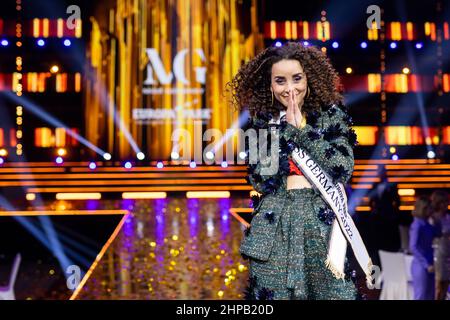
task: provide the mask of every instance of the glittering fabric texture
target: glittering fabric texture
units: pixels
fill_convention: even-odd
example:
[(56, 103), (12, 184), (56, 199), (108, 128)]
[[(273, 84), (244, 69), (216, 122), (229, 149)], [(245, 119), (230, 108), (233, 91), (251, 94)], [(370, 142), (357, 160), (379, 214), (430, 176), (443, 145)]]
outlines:
[[(254, 213), (249, 232), (245, 235), (240, 247), (241, 254), (249, 259), (250, 283), (245, 296), (252, 299), (355, 299), (357, 294), (353, 281), (336, 279), (325, 264), (333, 217), (330, 213), (331, 208), (327, 205), (316, 190), (309, 188), (286, 190), (286, 174), (282, 168), (274, 175), (261, 175), (261, 164), (257, 162), (249, 173), (248, 180), (262, 196)], [(349, 127), (351, 123), (345, 107), (333, 105), (323, 108), (322, 112), (316, 112), (307, 116), (307, 123), (301, 130), (284, 122), (280, 127), (280, 159), (289, 154), (289, 145), (295, 145), (302, 148), (337, 182), (347, 183), (350, 179), (354, 168), (353, 148), (356, 144), (356, 137)], [(260, 126), (264, 126), (264, 121), (259, 121)]]
[[(319, 220), (316, 213), (318, 209), (314, 207), (315, 192), (309, 188), (291, 190), (287, 191), (287, 200), (284, 205), (277, 225), (272, 249), (267, 261), (249, 259), (249, 275), (252, 280), (252, 285), (248, 290), (252, 292), (247, 298), (260, 299), (270, 297), (274, 299), (296, 299), (347, 300), (356, 299), (356, 288), (351, 280), (337, 280), (325, 266), (327, 246), (331, 230), (331, 226)], [(261, 296), (261, 292), (270, 293), (270, 295)], [(261, 210), (258, 214), (265, 214)]]

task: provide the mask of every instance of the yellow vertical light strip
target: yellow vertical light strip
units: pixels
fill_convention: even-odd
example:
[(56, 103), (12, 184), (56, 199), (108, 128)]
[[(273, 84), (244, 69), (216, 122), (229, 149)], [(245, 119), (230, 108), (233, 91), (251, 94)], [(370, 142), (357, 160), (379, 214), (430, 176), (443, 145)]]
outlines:
[[(167, 35), (173, 37), (178, 36), (179, 40), (178, 39), (177, 45), (174, 49), (178, 52), (181, 50), (186, 48), (186, 45), (190, 45), (186, 41), (186, 37), (183, 37), (183, 34), (180, 34), (181, 30), (186, 30), (189, 35), (190, 31), (190, 27), (187, 23), (187, 18), (188, 10), (184, 8), (184, 5), (188, 5), (188, 3), (183, 1), (176, 1), (178, 19), (179, 19), (178, 25), (180, 29), (172, 30), (173, 33)], [(184, 106), (176, 111), (177, 128), (188, 130), (187, 125), (183, 117), (183, 112)], [(172, 95), (174, 98), (172, 102), (172, 109), (174, 109), (178, 106), (183, 106), (183, 96), (180, 92), (175, 95)], [(176, 85), (177, 90), (182, 90), (183, 86), (180, 81), (176, 81), (175, 85)], [(193, 148), (194, 141), (190, 141), (189, 148)], [(183, 70), (186, 74), (186, 69), (190, 63), (186, 63), (188, 64), (184, 64), (185, 70)], [(165, 148), (162, 146), (162, 152), (165, 152)], [(170, 88), (171, 84), (166, 87)], [(166, 12), (170, 15), (172, 13)]]
[(450, 92), (450, 75), (448, 74), (444, 74), (443, 77), (443, 91), (446, 92)]
[(272, 20), (271, 22), (270, 20), (270, 35), (271, 39), (276, 39), (277, 36), (275, 35), (277, 34), (276, 31), (276, 22)]
[(75, 92), (80, 92), (81, 90), (81, 74), (79, 73), (75, 73), (74, 82), (74, 88)]
[(368, 91), (371, 93), (380, 92), (381, 80), (380, 74), (368, 74)]
[[(203, 25), (205, 11), (203, 1), (198, 0), (193, 2), (192, 3), (194, 7), (192, 9), (197, 14), (193, 15), (193, 37), (194, 47), (202, 49), (205, 56), (205, 60), (209, 58), (208, 54), (209, 52), (208, 47), (209, 45), (205, 40), (203, 32), (205, 32), (202, 27)], [(203, 94), (197, 94), (193, 95), (192, 99), (196, 99), (197, 103), (193, 105), (193, 108), (200, 111), (203, 107), (211, 108), (211, 106), (207, 104), (204, 106), (203, 101), (207, 102), (208, 93), (206, 92)], [(210, 72), (210, 64), (208, 64), (208, 61), (203, 61), (199, 55), (196, 54), (192, 56), (195, 60), (193, 62), (194, 66), (200, 67), (203, 66), (208, 67), (207, 72)], [(189, 131), (192, 135), (196, 127), (193, 126), (193, 122), (190, 122)], [(202, 85), (195, 80), (195, 88), (201, 89)], [(192, 70), (192, 79), (196, 79), (195, 70)], [(206, 99), (202, 99), (204, 95)]]
[(29, 91), (34, 92), (38, 92), (39, 88), (38, 86), (39, 82), (38, 73), (32, 72), (33, 73), (28, 73), (27, 76)]
[(406, 25), (407, 35), (407, 39), (409, 40), (413, 40), (414, 38), (414, 26), (412, 22), (407, 22)]
[(56, 88), (56, 92), (61, 92), (61, 74), (56, 74), (56, 79), (55, 84)]
[(321, 40), (323, 37), (323, 30), (322, 23), (320, 22), (316, 22), (316, 39)]
[(66, 130), (63, 128), (55, 128), (55, 146), (58, 147), (65, 147), (66, 145)]
[(291, 25), (290, 21), (285, 21), (285, 38), (289, 40), (292, 38), (291, 35)]
[(67, 73), (63, 73), (62, 76), (62, 92), (67, 92), (68, 76), (68, 74)]
[(57, 36), (58, 38), (62, 38), (64, 35), (64, 20), (60, 18), (58, 19), (57, 20)]
[(37, 91), (40, 92), (45, 92), (46, 88), (46, 82), (47, 75), (44, 73), (40, 73), (36, 76), (38, 76), (38, 86)]
[(43, 18), (43, 36), (44, 38), (48, 38), (49, 34), (49, 19), (45, 18), (44, 20)]
[(323, 24), (324, 30), (324, 38), (325, 40), (329, 40), (331, 38), (330, 31), (330, 25), (329, 21), (325, 21)]
[(307, 21), (303, 21), (303, 37), (306, 41), (307, 40), (309, 39), (309, 23)]
[(372, 23), (372, 28), (373, 36), (372, 40), (378, 40), (379, 35), (378, 34), (377, 24), (374, 20)]
[(33, 18), (33, 37), (37, 38), (40, 37), (40, 19), (35, 18), (34, 20)]
[(292, 39), (298, 39), (297, 29), (297, 25), (298, 25), (296, 21), (291, 21), (292, 37)]
[[(108, 122), (108, 150), (111, 151), (114, 149), (114, 132), (115, 134), (114, 125), (114, 119), (116, 92), (115, 87), (116, 89), (116, 81), (115, 77), (116, 67), (116, 58), (117, 54), (116, 49), (116, 43), (117, 45), (116, 39), (111, 39), (111, 46), (110, 44), (111, 50), (110, 54), (109, 75), (109, 81), (108, 86), (109, 90), (108, 113), (107, 112)], [(111, 16), (114, 17), (114, 12), (112, 9)], [(112, 28), (109, 32), (113, 32)]]
[(430, 36), (431, 32), (430, 24), (429, 22), (425, 22), (424, 27), (425, 31), (425, 35), (428, 36)]
[(404, 74), (396, 74), (394, 75), (395, 83), (395, 92), (400, 93), (407, 93), (408, 91), (408, 76)]
[(436, 25), (434, 22), (430, 24), (431, 30), (431, 40), (436, 41)]
[(76, 19), (75, 32), (75, 37), (80, 38), (82, 37), (82, 20), (80, 19)]
[(373, 31), (372, 29), (368, 29), (367, 32), (367, 36), (368, 40), (373, 40)]
[(396, 37), (396, 33), (395, 22), (391, 22), (389, 23), (390, 29), (390, 38), (393, 40), (397, 40)]
[(12, 88), (13, 92), (17, 92), (17, 90), (19, 83), (19, 73), (15, 72), (14, 71), (12, 78)]

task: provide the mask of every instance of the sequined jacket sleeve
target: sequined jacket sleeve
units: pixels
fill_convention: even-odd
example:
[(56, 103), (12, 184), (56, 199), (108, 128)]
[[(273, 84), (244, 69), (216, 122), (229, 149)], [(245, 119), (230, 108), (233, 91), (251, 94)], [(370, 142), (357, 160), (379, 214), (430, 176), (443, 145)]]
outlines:
[(354, 168), (354, 158), (353, 147), (357, 144), (355, 131), (350, 128), (351, 122), (351, 118), (343, 108), (333, 105), (326, 111), (321, 111), (326, 114), (324, 126), (322, 130), (307, 123), (301, 130), (287, 123), (280, 136), (287, 141), (291, 141), (307, 152), (319, 165), (322, 169), (330, 175), (335, 182), (340, 182), (346, 184), (351, 178)]
[[(273, 172), (273, 171), (266, 169), (268, 168), (267, 163), (270, 163), (270, 159), (264, 157), (263, 161), (267, 161), (263, 164), (260, 160), (258, 151), (260, 146), (258, 146), (256, 141), (252, 141), (257, 144), (252, 147), (253, 152), (258, 154), (256, 163), (248, 163), (249, 157), (249, 144), (246, 145), (247, 161), (247, 175), (246, 179), (258, 193), (265, 195), (274, 191), (283, 183), (282, 179), (278, 173), (278, 171)], [(263, 119), (253, 118), (251, 128), (257, 131), (257, 133), (259, 129), (267, 129), (267, 123), (268, 119)], [(269, 147), (268, 151), (271, 155)]]

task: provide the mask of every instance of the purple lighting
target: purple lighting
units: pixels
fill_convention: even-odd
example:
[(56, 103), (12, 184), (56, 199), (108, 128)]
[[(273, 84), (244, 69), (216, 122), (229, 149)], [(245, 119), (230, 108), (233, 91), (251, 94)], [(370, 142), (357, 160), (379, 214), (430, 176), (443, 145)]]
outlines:
[(64, 42), (64, 46), (68, 47), (71, 46), (71, 41), (69, 39), (65, 39), (67, 40), (64, 40), (63, 44)]
[(364, 49), (367, 48), (368, 45), (367, 42), (363, 42), (365, 41), (361, 42), (360, 46), (362, 46), (360, 47)]
[(392, 42), (390, 45), (391, 50), (392, 49), (396, 49), (397, 47), (397, 43), (396, 42)]
[(8, 40), (4, 39), (2, 40), (1, 41), (1, 45), (4, 46), (8, 46), (9, 43)]
[(131, 162), (127, 161), (124, 165), (125, 168), (127, 169), (131, 169), (132, 167), (132, 166)]
[(276, 47), (281, 47), (282, 45), (283, 44), (279, 41), (276, 41), (275, 44)]
[(63, 158), (59, 156), (59, 157), (56, 158), (55, 162), (58, 164), (62, 164), (63, 162)]
[(45, 41), (43, 39), (39, 39), (37, 42), (37, 44), (38, 46), (43, 47), (45, 45)]

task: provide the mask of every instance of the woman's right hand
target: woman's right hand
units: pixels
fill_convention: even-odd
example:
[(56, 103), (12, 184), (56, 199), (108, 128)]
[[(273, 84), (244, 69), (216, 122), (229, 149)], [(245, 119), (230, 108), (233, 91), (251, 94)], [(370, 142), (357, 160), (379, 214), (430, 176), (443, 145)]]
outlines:
[(298, 106), (298, 104), (295, 97), (294, 90), (293, 90), (289, 92), (289, 98), (288, 107), (286, 113), (286, 121), (297, 128), (299, 128), (302, 121), (302, 116)]

